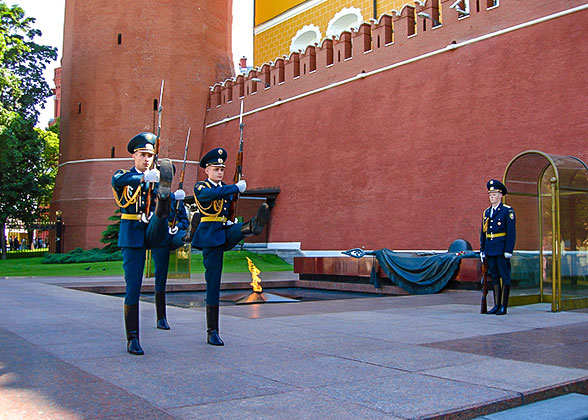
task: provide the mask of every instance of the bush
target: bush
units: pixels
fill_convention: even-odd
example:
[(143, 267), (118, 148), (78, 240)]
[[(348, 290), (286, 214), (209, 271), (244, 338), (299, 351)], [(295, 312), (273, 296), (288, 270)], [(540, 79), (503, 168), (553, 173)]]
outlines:
[(122, 252), (119, 250), (113, 253), (107, 251), (103, 249), (95, 248), (88, 250), (84, 250), (81, 248), (77, 248), (65, 254), (52, 254), (46, 253), (42, 261), (43, 264), (55, 264), (78, 263), (100, 262), (109, 261), (122, 261)]

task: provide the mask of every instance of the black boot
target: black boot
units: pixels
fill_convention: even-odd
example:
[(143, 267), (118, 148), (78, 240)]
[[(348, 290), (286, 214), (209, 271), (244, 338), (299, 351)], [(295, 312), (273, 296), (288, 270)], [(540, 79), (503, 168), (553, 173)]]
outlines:
[(191, 222), (190, 224), (190, 228), (186, 233), (182, 239), (183, 242), (187, 243), (191, 242), (191, 241), (198, 226), (200, 222), (201, 216), (201, 215), (197, 210), (192, 216)]
[(506, 284), (503, 288), (502, 300), (502, 304), (500, 308), (496, 313), (496, 315), (503, 315), (507, 314), (508, 300), (509, 302), (510, 286)]
[(171, 191), (171, 186), (173, 178), (173, 167), (170, 159), (162, 159), (159, 166), (160, 176), (160, 180), (157, 192), (157, 202), (155, 212), (156, 217), (165, 218), (169, 216), (171, 208), (171, 201), (170, 197)]
[(219, 335), (218, 323), (219, 323), (219, 305), (206, 305), (207, 331), (207, 343), (216, 346), (224, 346), (224, 342), (222, 340)]
[(155, 298), (157, 321), (157, 329), (170, 330), (169, 324), (167, 323), (166, 316), (166, 298), (165, 291), (161, 292), (155, 291)]
[(138, 303), (133, 305), (124, 305), (124, 312), (125, 324), (127, 340), (127, 352), (136, 355), (143, 355), (144, 353), (139, 341), (139, 307)]
[(267, 203), (263, 203), (259, 208), (257, 214), (254, 218), (242, 225), (242, 232), (245, 237), (251, 236), (258, 235), (262, 232), (269, 219), (270, 209)]
[(501, 303), (501, 288), (499, 282), (495, 281), (494, 282), (493, 286), (494, 302), (494, 306), (486, 313), (489, 314), (496, 314), (499, 309), (500, 309)]

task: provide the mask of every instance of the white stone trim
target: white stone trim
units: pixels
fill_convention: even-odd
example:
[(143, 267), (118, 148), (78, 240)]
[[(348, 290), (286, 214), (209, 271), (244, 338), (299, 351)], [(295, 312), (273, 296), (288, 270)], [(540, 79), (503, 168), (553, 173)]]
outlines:
[[(344, 31), (349, 30), (354, 27), (356, 30), (363, 21), (363, 17), (359, 8), (353, 7), (345, 7), (335, 14), (329, 22), (327, 26), (326, 35), (329, 38), (333, 36), (338, 36)], [(335, 26), (338, 22), (349, 16), (355, 16), (356, 20), (355, 24), (351, 26), (347, 25), (343, 25), (343, 27)]]
[[(289, 50), (290, 52), (305, 51), (307, 46), (317, 44), (321, 41), (322, 35), (318, 26), (311, 24), (310, 25), (306, 25), (299, 29), (296, 34), (292, 39)], [(305, 35), (310, 33), (314, 34), (314, 40), (300, 43), (299, 39)]]
[(258, 34), (271, 28), (287, 20), (312, 8), (327, 1), (328, 0), (309, 0), (305, 2), (288, 10), (273, 18), (254, 27), (254, 35), (258, 35)]

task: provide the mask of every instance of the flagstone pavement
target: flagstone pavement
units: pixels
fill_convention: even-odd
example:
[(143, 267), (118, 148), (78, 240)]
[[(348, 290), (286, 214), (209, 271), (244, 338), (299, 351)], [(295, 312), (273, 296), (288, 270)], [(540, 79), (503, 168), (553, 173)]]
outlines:
[(471, 418), (569, 393), (588, 394), (588, 311), (551, 313), (547, 304), (509, 308), (507, 316), (479, 315), (480, 292), (454, 290), (428, 296), (394, 296), (262, 305), (222, 305), (220, 327), (225, 347), (206, 345), (204, 309), (168, 306), (169, 331), (156, 330), (154, 304), (140, 302), (141, 343), (146, 353), (142, 357), (126, 354), (122, 298), (67, 288), (77, 282), (88, 285), (92, 279), (37, 278), (0, 278), (0, 419), (378, 419)]

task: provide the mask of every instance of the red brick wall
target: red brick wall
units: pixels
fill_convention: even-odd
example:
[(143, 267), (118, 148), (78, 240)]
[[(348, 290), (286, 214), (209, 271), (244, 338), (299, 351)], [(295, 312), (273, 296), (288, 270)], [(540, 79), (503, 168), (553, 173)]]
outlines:
[[(586, 77), (588, 73), (588, 10), (584, 10), (457, 48), (245, 116), (245, 173), (249, 188), (276, 186), (282, 188), (273, 211), (270, 242), (300, 241), (303, 249), (343, 249), (355, 247), (405, 249), (446, 249), (455, 238), (467, 239), (477, 248), (481, 212), (488, 204), (485, 183), (491, 177), (501, 179), (508, 162), (521, 151), (536, 149), (555, 154), (574, 155), (588, 162), (585, 139), (588, 120), (586, 109)], [(273, 84), (276, 68), (267, 66), (249, 75), (267, 80), (271, 87), (250, 95), (252, 82), (244, 79), (246, 112), (379, 68), (456, 44), (580, 5), (582, 1), (529, 2), (522, 0), (501, 0), (499, 7), (477, 12), (474, 4), (471, 17), (459, 20), (449, 1), (443, 1), (443, 27), (422, 31), (422, 18), (418, 18), (417, 35), (407, 38), (406, 15), (394, 17), (394, 43), (364, 54), (362, 32), (350, 34), (354, 42), (351, 60), (337, 62), (337, 52), (346, 45), (336, 40), (333, 47), (334, 64), (326, 67), (329, 45), (308, 49), (299, 62), (308, 64), (316, 52), (316, 71), (293, 78), (296, 55), (286, 59), (284, 84)], [(208, 127), (204, 149), (219, 146), (228, 148), (233, 160), (237, 149), (238, 119)], [(234, 101), (226, 103), (226, 89), (216, 85), (207, 122), (211, 124), (239, 114), (238, 90), (240, 78), (232, 88)], [(369, 28), (372, 33), (379, 31), (376, 23)], [(533, 214), (518, 214), (518, 218), (537, 216)]]
[[(108, 0), (97, 2), (68, 0), (66, 4), (61, 83), (61, 126), (60, 163), (67, 165), (60, 167), (51, 212), (61, 209), (66, 227), (64, 251), (80, 246), (84, 248), (99, 246), (99, 234), (108, 223), (106, 218), (112, 214), (114, 203), (110, 189), (110, 178), (121, 162), (110, 162), (111, 147), (115, 147), (115, 158), (129, 157), (126, 146), (131, 137), (140, 132), (156, 130), (157, 114), (154, 110), (154, 100), (159, 98), (161, 80), (165, 79), (160, 157), (183, 159), (185, 137), (188, 127), (192, 127), (191, 145), (188, 160), (197, 161), (201, 151), (201, 138), (209, 85), (232, 75), (231, 46), (232, 0), (145, 0), (140, 2), (128, 0)], [(89, 164), (71, 164), (67, 162), (96, 158), (106, 160)], [(121, 167), (131, 167), (130, 162)]]

